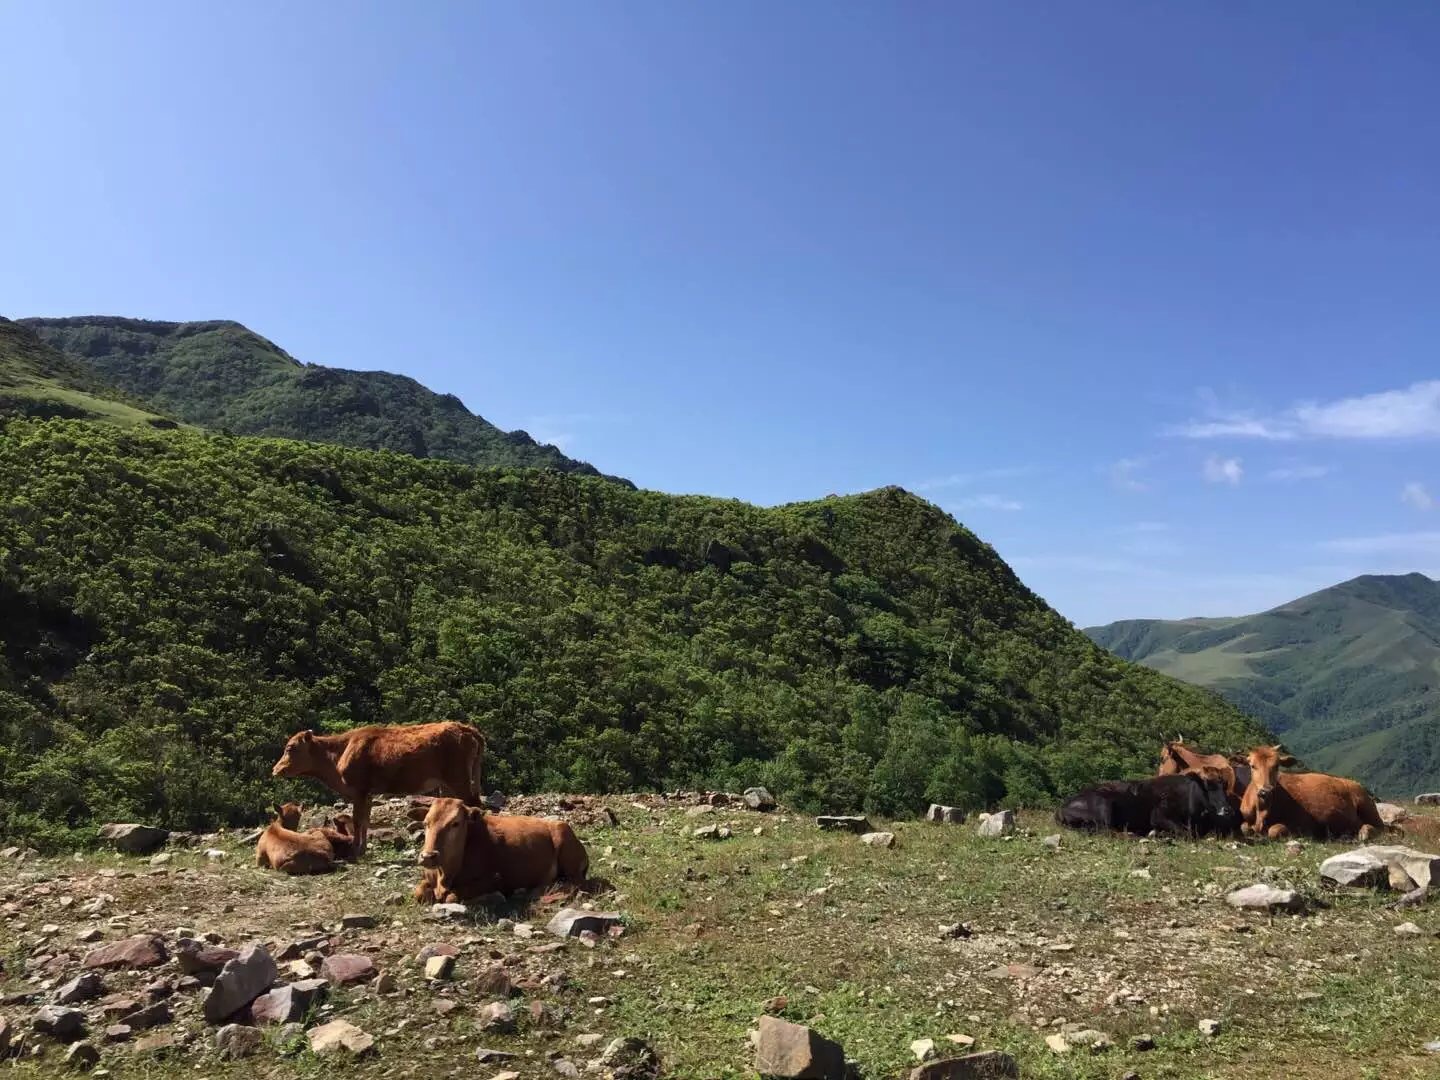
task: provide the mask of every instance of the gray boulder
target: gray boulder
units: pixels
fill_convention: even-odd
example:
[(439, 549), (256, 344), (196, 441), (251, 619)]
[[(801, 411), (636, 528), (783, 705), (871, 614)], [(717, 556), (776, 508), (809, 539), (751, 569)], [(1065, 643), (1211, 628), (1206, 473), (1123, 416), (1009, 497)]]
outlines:
[(312, 1008), (325, 1000), (329, 985), (325, 979), (307, 979), (277, 987), (257, 997), (251, 1004), (251, 1014), (255, 1024), (284, 1024), (302, 1020)]
[(77, 1009), (56, 1005), (45, 1005), (38, 1010), (32, 1021), (33, 1031), (64, 1041), (71, 1041), (82, 1035), (85, 1025), (85, 1014)]
[(1016, 829), (1015, 813), (1011, 810), (1002, 810), (990, 814), (981, 820), (977, 828), (977, 835), (984, 837), (1000, 837), (1012, 834)]
[(861, 837), (861, 841), (868, 846), (886, 848), (893, 848), (896, 842), (895, 833), (886, 831), (864, 833)]
[(775, 809), (777, 803), (765, 787), (752, 787), (745, 790), (743, 797), (745, 803), (750, 809), (765, 812)]
[(79, 976), (68, 981), (57, 989), (54, 996), (54, 1003), (61, 1005), (71, 1005), (91, 1000), (103, 993), (103, 983), (100, 975), (90, 972)]
[(1425, 793), (1416, 796), (1414, 802), (1419, 805), (1440, 805), (1440, 791), (1433, 793)]
[(168, 840), (170, 834), (168, 830), (136, 823), (112, 823), (102, 826), (99, 832), (99, 838), (109, 843), (118, 851), (129, 854), (147, 854), (156, 850)]
[(938, 804), (930, 804), (926, 816), (927, 821), (937, 823), (951, 823), (956, 824), (963, 823), (966, 819), (966, 814), (960, 808)]
[(1279, 888), (1261, 883), (1230, 892), (1226, 897), (1227, 904), (1240, 910), (1278, 911), (1298, 911), (1304, 908), (1304, 901), (1300, 894), (1293, 890)]
[(260, 1051), (264, 1044), (264, 1035), (259, 1029), (238, 1024), (229, 1024), (219, 1029), (216, 1034), (215, 1045), (221, 1059), (236, 1060), (249, 1057)]
[(546, 926), (547, 932), (558, 937), (575, 937), (587, 931), (603, 936), (607, 934), (611, 928), (622, 925), (622, 915), (617, 912), (590, 912), (574, 908), (566, 907), (557, 913)]
[(853, 815), (823, 815), (816, 818), (816, 824), (820, 829), (828, 831), (846, 831), (861, 834), (873, 831), (871, 825), (865, 817)]
[(1327, 858), (1320, 866), (1320, 873), (1323, 880), (1339, 886), (1390, 888), (1403, 892), (1430, 888), (1440, 877), (1440, 857), (1402, 846), (1368, 845)]
[(251, 945), (224, 965), (204, 1003), (204, 1016), (209, 1023), (218, 1023), (227, 1019), (248, 1005), (272, 986), (278, 974), (274, 960), (264, 948), (258, 945)]

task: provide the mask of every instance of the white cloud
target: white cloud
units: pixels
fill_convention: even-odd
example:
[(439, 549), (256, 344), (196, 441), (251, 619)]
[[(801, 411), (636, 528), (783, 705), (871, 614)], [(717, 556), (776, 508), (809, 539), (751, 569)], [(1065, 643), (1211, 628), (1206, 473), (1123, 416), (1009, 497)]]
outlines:
[(1416, 509), (1424, 511), (1432, 509), (1436, 503), (1423, 483), (1412, 481), (1403, 486), (1400, 497), (1402, 502)]
[(1214, 410), (1209, 416), (1173, 427), (1166, 433), (1194, 439), (1232, 438), (1256, 438), (1282, 441), (1305, 438), (1370, 439), (1413, 439), (1440, 438), (1440, 380), (1427, 380), (1403, 388), (1323, 402), (1305, 401), (1272, 416)]
[(1320, 479), (1332, 474), (1335, 470), (1333, 466), (1325, 465), (1299, 464), (1278, 467), (1270, 470), (1265, 474), (1268, 480), (1286, 482), (1294, 482)]
[(1213, 455), (1205, 461), (1203, 468), (1203, 475), (1205, 480), (1210, 483), (1223, 483), (1235, 486), (1241, 482), (1243, 475), (1243, 470), (1240, 458), (1223, 458)]
[(1027, 466), (1000, 467), (965, 473), (958, 473), (937, 477), (912, 485), (911, 491), (921, 492), (954, 487), (968, 486), (989, 481), (1013, 478), (1030, 474), (1035, 471), (1033, 467)]
[(1013, 512), (1022, 510), (1025, 506), (1022, 502), (1008, 497), (995, 494), (981, 494), (951, 502), (946, 504), (947, 508), (956, 511), (979, 509)]
[(1146, 466), (1146, 460), (1138, 458), (1123, 458), (1109, 466), (1109, 473), (1112, 485), (1121, 490), (1140, 492), (1148, 490), (1148, 484), (1137, 476)]

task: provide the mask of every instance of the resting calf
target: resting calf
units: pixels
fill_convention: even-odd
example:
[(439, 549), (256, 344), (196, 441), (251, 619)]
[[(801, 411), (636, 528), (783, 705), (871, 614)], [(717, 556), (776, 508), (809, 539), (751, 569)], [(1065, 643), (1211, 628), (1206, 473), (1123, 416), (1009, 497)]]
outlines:
[(297, 831), (301, 816), (301, 807), (290, 802), (282, 806), (276, 819), (262, 833), (256, 848), (256, 867), (271, 868), (292, 875), (325, 873), (333, 870), (337, 856), (336, 842), (346, 850), (353, 850), (353, 837), (339, 829), (315, 829), (304, 832)]
[(424, 870), (414, 898), (420, 903), (453, 902), (494, 892), (545, 889), (560, 878), (582, 886), (588, 872), (588, 853), (568, 823), (543, 818), (489, 813), (454, 799), (441, 798), (433, 801), (425, 818), (425, 842), (419, 861)]

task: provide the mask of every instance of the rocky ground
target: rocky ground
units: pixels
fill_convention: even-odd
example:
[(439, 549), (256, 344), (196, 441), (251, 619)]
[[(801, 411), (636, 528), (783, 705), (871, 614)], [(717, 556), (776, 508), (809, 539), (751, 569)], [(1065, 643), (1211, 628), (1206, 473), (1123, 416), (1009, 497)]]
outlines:
[[(903, 822), (821, 830), (812, 818), (683, 795), (517, 798), (509, 811), (565, 815), (582, 835), (603, 885), (594, 895), (507, 901), (449, 913), (416, 906), (412, 808), (402, 799), (384, 804), (367, 860), (324, 877), (290, 878), (256, 869), (242, 835), (173, 838), (153, 855), (97, 851), (46, 859), (9, 848), (0, 861), (0, 1041), (8, 1066), (42, 1075), (86, 1069), (93, 1075), (308, 1077), (329, 1069), (372, 1077), (713, 1077), (754, 1075), (753, 1033), (765, 1016), (766, 1040), (801, 1024), (839, 1045), (865, 1078), (902, 1076), (920, 1060), (994, 1050), (1009, 1055), (1024, 1078), (1436, 1077), (1440, 1062), (1425, 1046), (1440, 1037), (1433, 987), (1440, 920), (1426, 903), (1394, 907), (1402, 892), (1323, 885), (1320, 862), (1355, 845), (1146, 841), (1058, 832), (1045, 814), (1021, 814), (1014, 824)], [(1434, 852), (1439, 820), (1419, 807), (1405, 823), (1411, 844)], [(546, 930), (566, 905), (591, 910), (571, 937)], [(1252, 885), (1258, 909), (1235, 908), (1227, 897)]]

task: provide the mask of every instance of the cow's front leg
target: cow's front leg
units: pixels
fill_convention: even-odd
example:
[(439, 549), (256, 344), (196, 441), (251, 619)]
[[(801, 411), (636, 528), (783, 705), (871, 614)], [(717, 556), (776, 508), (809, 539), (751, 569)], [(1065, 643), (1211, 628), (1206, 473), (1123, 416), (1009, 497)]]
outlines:
[(357, 859), (364, 854), (367, 846), (371, 807), (371, 796), (369, 792), (359, 793), (355, 796), (354, 805), (355, 846)]

